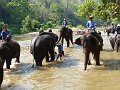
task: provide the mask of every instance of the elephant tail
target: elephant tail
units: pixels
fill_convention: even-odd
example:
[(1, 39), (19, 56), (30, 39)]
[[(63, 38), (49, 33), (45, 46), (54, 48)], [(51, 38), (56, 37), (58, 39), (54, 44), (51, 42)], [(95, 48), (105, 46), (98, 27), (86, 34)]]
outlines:
[(35, 47), (37, 39), (37, 37), (36, 37), (32, 40), (30, 48), (30, 52), (33, 56), (33, 66), (31, 67), (34, 67), (34, 59), (36, 59)]

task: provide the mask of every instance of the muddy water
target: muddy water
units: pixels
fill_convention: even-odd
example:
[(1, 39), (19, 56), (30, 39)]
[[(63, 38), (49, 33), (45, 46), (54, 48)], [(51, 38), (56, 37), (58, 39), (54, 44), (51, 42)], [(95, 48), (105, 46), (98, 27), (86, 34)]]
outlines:
[[(91, 54), (90, 58), (92, 62), (92, 65), (88, 66), (87, 71), (85, 71), (83, 70), (84, 60), (84, 55), (81, 46), (74, 45), (69, 48), (66, 47), (66, 42), (64, 45), (65, 56), (64, 56), (63, 60), (59, 60), (54, 62), (49, 63), (43, 62), (43, 67), (38, 67), (30, 68), (32, 67), (33, 59), (32, 55), (29, 52), (29, 48), (30, 40), (22, 41), (18, 42), (21, 44), (22, 48), (20, 60), (21, 60), (21, 64), (14, 64), (14, 59), (11, 66), (12, 68), (10, 72), (9, 72), (5, 70), (4, 73), (4, 80), (2, 86), (2, 90), (119, 90), (120, 88), (120, 84), (119, 86), (120, 78), (119, 80), (120, 74), (120, 53), (116, 53), (115, 51), (112, 51), (107, 37), (106, 34), (103, 34), (104, 42), (104, 51), (101, 52), (100, 61), (101, 59), (101, 66), (95, 66), (95, 63), (93, 59)], [(76, 35), (75, 34), (74, 39), (78, 37), (80, 37)]]

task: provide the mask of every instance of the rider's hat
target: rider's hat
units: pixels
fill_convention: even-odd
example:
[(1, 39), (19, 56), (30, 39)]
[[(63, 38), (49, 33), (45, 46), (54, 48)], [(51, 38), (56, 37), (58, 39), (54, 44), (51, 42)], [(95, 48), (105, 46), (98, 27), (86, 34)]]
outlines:
[(89, 19), (93, 19), (93, 16), (89, 16)]

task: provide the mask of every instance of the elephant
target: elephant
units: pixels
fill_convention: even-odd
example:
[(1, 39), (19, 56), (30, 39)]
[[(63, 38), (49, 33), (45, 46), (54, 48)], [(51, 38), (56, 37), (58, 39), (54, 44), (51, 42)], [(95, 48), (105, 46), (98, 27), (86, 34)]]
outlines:
[(1, 42), (0, 45), (0, 56), (2, 59), (2, 61), (3, 65), (6, 60), (6, 65), (7, 69), (10, 69), (10, 65), (11, 65), (12, 58), (16, 58), (16, 62), (19, 63), (20, 63), (19, 56), (20, 58), (20, 47), (19, 43), (11, 39), (12, 40)]
[[(69, 39), (73, 45), (73, 31), (70, 28), (64, 27), (61, 28), (61, 30), (60, 30), (60, 36), (59, 36), (59, 39), (58, 42), (61, 40), (61, 42), (63, 44), (64, 41), (64, 37), (67, 42), (67, 47), (69, 47), (70, 44), (69, 42)], [(61, 39), (62, 39), (62, 40)]]
[[(37, 66), (42, 66), (42, 62), (45, 57), (46, 57), (46, 62), (54, 61), (55, 57), (55, 53), (54, 49), (55, 51), (55, 46), (58, 39), (58, 36), (55, 34), (51, 32), (45, 32), (41, 33), (36, 37), (32, 40), (31, 45), (30, 53), (32, 54), (35, 60)], [(49, 55), (50, 53), (51, 60), (49, 60)]]
[(109, 37), (109, 39), (111, 46), (114, 51), (115, 48), (117, 53), (118, 52), (120, 45), (120, 34), (116, 34), (118, 35), (113, 35)]
[(96, 65), (100, 65), (100, 60), (99, 62), (100, 54), (101, 46), (97, 38), (90, 33), (85, 34), (83, 35), (83, 39), (80, 38), (80, 37), (76, 39), (74, 43), (78, 45), (82, 45), (83, 47), (83, 52), (85, 55), (85, 57), (84, 70), (88, 69), (87, 68), (87, 64), (90, 65), (91, 63), (89, 59), (90, 52), (91, 53), (92, 53), (96, 62)]
[(116, 39), (115, 42), (115, 48), (117, 52), (118, 52), (120, 45), (120, 34), (117, 34), (115, 38)]
[(105, 31), (103, 32), (107, 32), (107, 36), (109, 36), (110, 33), (114, 34), (115, 33), (115, 29), (117, 28), (105, 28)]
[(3, 80), (3, 65), (1, 57), (0, 60), (0, 88)]

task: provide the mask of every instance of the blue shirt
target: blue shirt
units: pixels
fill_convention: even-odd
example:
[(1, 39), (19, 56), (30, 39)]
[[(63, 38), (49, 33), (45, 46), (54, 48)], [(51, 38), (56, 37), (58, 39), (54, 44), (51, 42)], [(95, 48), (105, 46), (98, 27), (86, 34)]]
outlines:
[(120, 26), (117, 26), (116, 30), (118, 35), (119, 33), (120, 35)]
[(6, 36), (10, 34), (10, 33), (7, 29), (6, 31), (2, 31), (1, 34), (2, 39), (4, 40), (8, 37)]
[(57, 45), (58, 47), (58, 51), (60, 54), (63, 50), (63, 45), (61, 44), (62, 45)]
[(88, 29), (92, 30), (93, 27), (94, 29), (96, 25), (95, 21), (91, 20), (93, 21), (89, 20), (86, 25)]
[(62, 25), (66, 27), (67, 25), (67, 21), (64, 20), (62, 24)]

